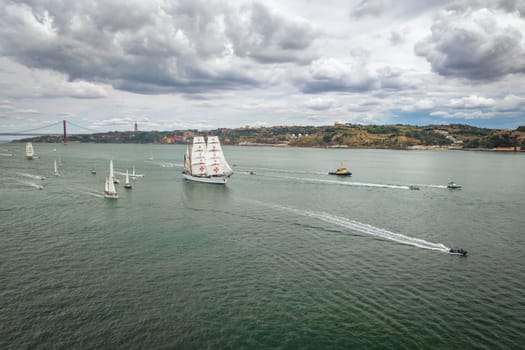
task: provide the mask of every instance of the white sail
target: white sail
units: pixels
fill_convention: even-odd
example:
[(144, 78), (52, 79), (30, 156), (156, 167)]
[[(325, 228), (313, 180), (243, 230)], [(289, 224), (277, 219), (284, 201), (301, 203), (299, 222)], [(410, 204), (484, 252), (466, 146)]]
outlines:
[(119, 181), (116, 177), (115, 179), (114, 173), (113, 162), (111, 159), (110, 161), (109, 178), (115, 183), (119, 183)]
[(186, 152), (184, 158), (184, 166), (183, 173), (186, 174), (191, 174), (191, 159), (189, 147), (189, 144), (187, 144), (187, 147)]
[(114, 184), (113, 181), (108, 181), (108, 193), (111, 194), (117, 194), (117, 192)]
[(106, 179), (104, 193), (105, 198), (118, 198), (118, 195), (114, 184), (113, 177), (113, 164), (112, 160), (110, 160), (110, 164), (108, 176)]
[(191, 174), (194, 176), (207, 176), (206, 169), (206, 145), (203, 137), (194, 137), (193, 141), (193, 145), (191, 155)]
[(209, 136), (207, 146), (206, 161), (207, 171), (208, 175), (217, 176), (230, 176), (233, 172), (231, 168), (227, 162), (224, 156), (220, 143), (218, 136)]
[(60, 176), (60, 172), (59, 174), (57, 166), (57, 162), (55, 159), (54, 164), (54, 176)]
[(109, 177), (112, 181), (114, 177), (113, 161), (111, 160), (110, 160), (109, 173)]
[(132, 187), (129, 179), (129, 173), (127, 168), (126, 170), (126, 174), (124, 187), (129, 188), (131, 188)]
[(27, 142), (29, 143), (26, 143), (26, 158), (31, 159), (33, 158), (34, 152), (33, 147), (31, 142)]

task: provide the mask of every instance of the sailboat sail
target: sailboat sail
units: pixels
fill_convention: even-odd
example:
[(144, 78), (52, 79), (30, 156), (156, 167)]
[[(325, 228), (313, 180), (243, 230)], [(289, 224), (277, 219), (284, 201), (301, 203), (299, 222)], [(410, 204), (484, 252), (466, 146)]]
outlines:
[(118, 184), (119, 182), (119, 181), (116, 177), (115, 179), (114, 173), (113, 162), (111, 159), (110, 162), (109, 177), (113, 182)]
[(33, 147), (31, 142), (27, 142), (29, 143), (26, 143), (26, 151), (25, 149), (26, 154), (26, 158), (31, 159), (33, 158), (34, 152)]
[(193, 141), (193, 145), (191, 155), (191, 172), (193, 176), (206, 176), (206, 145), (203, 137), (194, 137)]
[(209, 136), (208, 139), (206, 157), (206, 162), (207, 174), (214, 176), (230, 176), (233, 172), (228, 163), (227, 163), (223, 154), (219, 139), (217, 136)]
[(187, 147), (186, 152), (184, 158), (184, 168), (183, 173), (187, 174), (191, 174), (191, 159), (189, 147), (189, 144), (187, 144)]
[(54, 164), (54, 176), (60, 176), (60, 172), (59, 174), (57, 166), (57, 162), (55, 159)]
[(107, 179), (106, 177), (104, 192), (104, 197), (107, 198), (111, 198), (115, 199), (119, 197), (118, 196), (114, 183), (112, 176), (113, 176), (113, 163), (111, 159), (110, 163), (109, 172)]
[(132, 187), (129, 178), (130, 180), (129, 176), (129, 172), (127, 168), (126, 171), (125, 183), (124, 187), (126, 188), (130, 188)]
[(114, 184), (113, 181), (108, 181), (108, 192), (111, 194), (116, 194), (116, 189)]

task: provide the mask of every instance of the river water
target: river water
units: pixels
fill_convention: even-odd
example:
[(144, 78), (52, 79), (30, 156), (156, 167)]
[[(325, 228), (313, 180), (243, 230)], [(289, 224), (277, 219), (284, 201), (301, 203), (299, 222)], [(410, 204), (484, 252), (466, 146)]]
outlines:
[[(180, 175), (185, 147), (168, 145), (33, 144), (39, 159), (24, 160), (22, 143), (0, 144), (0, 349), (134, 349), (173, 348), (380, 349), (500, 349), (521, 348), (525, 342), (525, 153), (452, 152), (241, 147), (224, 147), (224, 152), (235, 173), (226, 186), (185, 182)], [(122, 174), (118, 201), (103, 199), (102, 193), (111, 158), (118, 174), (134, 168), (145, 176), (133, 182), (133, 190), (124, 190)], [(326, 175), (343, 162), (354, 175), (348, 179)], [(469, 250), (467, 258), (446, 253), (451, 246)], [(53, 160), (60, 160), (61, 177), (53, 177)], [(448, 190), (445, 185), (452, 180), (463, 186), (460, 190)], [(410, 190), (408, 185), (417, 185), (421, 190)]]

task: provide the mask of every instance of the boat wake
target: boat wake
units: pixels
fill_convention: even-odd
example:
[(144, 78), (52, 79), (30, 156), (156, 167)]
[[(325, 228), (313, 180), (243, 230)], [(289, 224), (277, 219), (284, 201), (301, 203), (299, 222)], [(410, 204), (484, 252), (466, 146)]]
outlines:
[(394, 241), (402, 244), (409, 245), (425, 249), (434, 250), (444, 252), (449, 252), (449, 248), (441, 243), (435, 243), (393, 232), (367, 224), (346, 218), (337, 216), (322, 212), (316, 212), (307, 210), (303, 210), (277, 205), (273, 205), (273, 207), (295, 213), (295, 214), (309, 217), (324, 221), (335, 225), (384, 239)]
[(96, 197), (101, 198), (105, 197), (101, 194), (97, 192), (91, 191), (87, 192), (89, 191), (80, 191), (80, 193)]
[(19, 183), (27, 186), (41, 190), (45, 187), (41, 186), (43, 185), (39, 185), (35, 183), (23, 181), (19, 181)]
[(179, 167), (183, 167), (183, 164), (179, 164), (166, 162), (162, 162), (158, 163), (158, 165), (163, 168), (170, 168)]
[(421, 184), (417, 184), (415, 185), (421, 187), (434, 188), (438, 188), (447, 189), (447, 186), (445, 185), (437, 185)]
[(267, 171), (281, 173), (291, 173), (312, 174), (325, 175), (328, 173), (324, 172), (306, 171), (298, 170), (282, 169), (274, 168), (256, 167), (252, 167), (254, 168), (250, 168), (250, 169)]
[(15, 173), (18, 175), (24, 177), (35, 179), (41, 180), (45, 180), (46, 178), (45, 176), (33, 175), (34, 174), (22, 173)]
[(263, 175), (263, 176), (277, 178), (288, 179), (296, 181), (314, 182), (326, 184), (333, 184), (349, 186), (364, 187), (384, 188), (399, 189), (408, 190), (411, 188), (406, 185), (384, 184), (357, 182), (344, 181), (332, 180), (320, 179), (306, 178), (286, 176)]

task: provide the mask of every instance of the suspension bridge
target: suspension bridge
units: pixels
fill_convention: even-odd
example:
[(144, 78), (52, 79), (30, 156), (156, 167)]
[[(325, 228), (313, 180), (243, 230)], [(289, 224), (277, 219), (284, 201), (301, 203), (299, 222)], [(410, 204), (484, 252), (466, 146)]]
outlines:
[[(97, 133), (97, 131), (87, 128), (77, 124), (70, 121), (62, 120), (63, 121), (54, 122), (50, 124), (26, 130), (9, 132), (0, 132), (0, 136), (52, 136), (63, 137), (63, 143), (67, 143), (68, 131), (68, 125), (75, 127), (83, 131), (81, 133), (69, 134), (70, 135), (85, 134), (86, 132), (93, 133)], [(60, 132), (52, 131), (57, 126), (62, 125)]]

